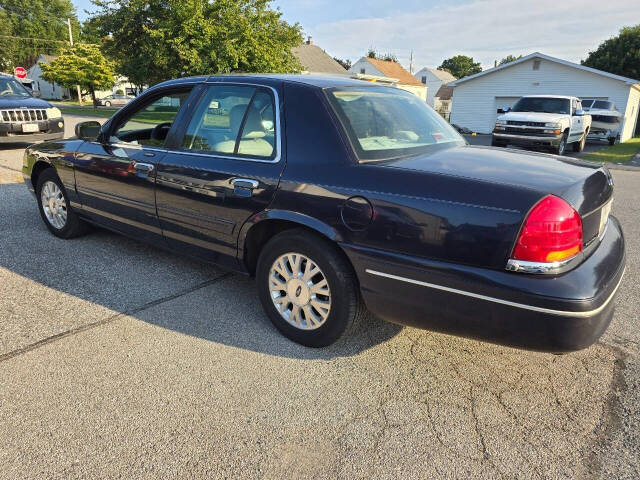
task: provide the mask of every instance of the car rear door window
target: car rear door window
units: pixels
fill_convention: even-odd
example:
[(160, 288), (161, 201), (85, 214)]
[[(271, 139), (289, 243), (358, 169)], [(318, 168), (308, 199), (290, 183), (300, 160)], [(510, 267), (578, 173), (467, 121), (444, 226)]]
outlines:
[(182, 149), (223, 155), (227, 156), (252, 157), (267, 159), (273, 158), (276, 153), (275, 143), (276, 131), (275, 111), (272, 93), (261, 87), (233, 85), (216, 85), (210, 86), (193, 114), (182, 142)]

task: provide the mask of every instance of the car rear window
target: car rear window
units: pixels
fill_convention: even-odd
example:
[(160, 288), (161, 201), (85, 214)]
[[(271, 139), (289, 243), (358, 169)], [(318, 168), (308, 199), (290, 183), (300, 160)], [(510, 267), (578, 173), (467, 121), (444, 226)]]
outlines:
[(342, 124), (359, 159), (364, 161), (385, 159), (418, 154), (431, 150), (438, 144), (465, 142), (458, 133), (438, 114), (429, 107), (423, 100), (412, 94), (396, 88), (388, 87), (338, 87), (326, 89), (327, 96)]

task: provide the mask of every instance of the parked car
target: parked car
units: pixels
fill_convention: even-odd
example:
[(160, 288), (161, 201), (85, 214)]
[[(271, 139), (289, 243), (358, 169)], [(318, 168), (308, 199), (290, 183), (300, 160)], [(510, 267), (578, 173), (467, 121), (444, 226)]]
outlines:
[(592, 119), (592, 125), (589, 134), (589, 139), (598, 140), (606, 140), (610, 145), (614, 145), (620, 134), (620, 130), (624, 117), (617, 109), (613, 102), (605, 100), (582, 100), (584, 110), (589, 113)]
[(504, 113), (497, 118), (492, 137), (492, 145), (496, 147), (504, 147), (510, 144), (532, 148), (549, 148), (559, 155), (564, 154), (567, 145), (572, 143), (574, 152), (582, 152), (591, 127), (591, 118), (583, 109), (579, 98), (566, 96), (535, 95), (520, 98), (512, 108), (506, 107), (502, 108)]
[(0, 75), (0, 143), (32, 143), (44, 140), (62, 139), (64, 135), (64, 121), (60, 110), (44, 100), (35, 97), (18, 81), (13, 76), (5, 75)]
[[(91, 121), (76, 125), (77, 138), (30, 147), (25, 153), (23, 171), (27, 186), (34, 192), (43, 221), (52, 234), (62, 238), (78, 236), (91, 223), (256, 277), (257, 291), (267, 316), (284, 335), (299, 343), (317, 348), (333, 343), (359, 319), (364, 307), (385, 320), (525, 348), (561, 353), (586, 347), (600, 337), (612, 319), (615, 297), (625, 266), (625, 244), (620, 224), (610, 213), (614, 184), (607, 169), (597, 164), (547, 155), (469, 145), (452, 127), (420, 99), (400, 89), (349, 79), (326, 76), (267, 75), (199, 77), (169, 81), (151, 88), (119, 111), (103, 126)], [(158, 102), (166, 107), (156, 112)]]
[(102, 98), (98, 99), (97, 100), (98, 105), (107, 107), (114, 106), (121, 106), (125, 105), (135, 97), (127, 95), (121, 94), (113, 94)]

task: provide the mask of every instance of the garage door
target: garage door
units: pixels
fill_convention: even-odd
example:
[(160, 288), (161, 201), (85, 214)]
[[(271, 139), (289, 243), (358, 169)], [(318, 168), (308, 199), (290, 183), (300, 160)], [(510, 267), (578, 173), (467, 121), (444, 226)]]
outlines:
[(496, 115), (496, 119), (499, 114), (498, 111), (502, 109), (506, 106), (512, 107), (521, 97), (495, 97), (495, 105), (494, 112)]

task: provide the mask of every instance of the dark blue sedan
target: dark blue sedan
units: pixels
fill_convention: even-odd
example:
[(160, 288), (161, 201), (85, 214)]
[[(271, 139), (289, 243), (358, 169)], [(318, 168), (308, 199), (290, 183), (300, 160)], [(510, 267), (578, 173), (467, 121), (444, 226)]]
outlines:
[(265, 312), (284, 336), (311, 347), (328, 346), (352, 327), (365, 308), (385, 320), (523, 348), (559, 352), (583, 349), (598, 339), (612, 320), (615, 295), (624, 272), (625, 248), (620, 224), (610, 213), (614, 186), (609, 172), (599, 165), (544, 154), (469, 145), (437, 114), (416, 97), (399, 89), (344, 78), (284, 75), (246, 76), (193, 77), (166, 82), (149, 89), (115, 114), (104, 126), (89, 121), (76, 126), (77, 138), (40, 144), (26, 150), (23, 171), (27, 185), (35, 192), (43, 222), (53, 234), (64, 239), (77, 236), (94, 224), (255, 277)]

